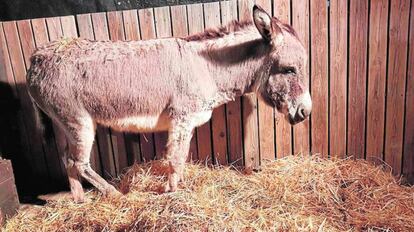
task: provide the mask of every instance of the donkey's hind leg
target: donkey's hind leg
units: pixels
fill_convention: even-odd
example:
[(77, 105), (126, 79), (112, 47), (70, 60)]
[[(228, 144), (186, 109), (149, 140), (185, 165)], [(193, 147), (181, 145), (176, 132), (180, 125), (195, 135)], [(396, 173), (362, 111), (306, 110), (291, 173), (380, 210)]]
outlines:
[(72, 158), (71, 157), (71, 151), (69, 151), (69, 145), (67, 144), (65, 148), (65, 154), (64, 160), (65, 158), (65, 164), (68, 177), (71, 191), (73, 198), (76, 203), (80, 203), (84, 201), (84, 193), (81, 182), (81, 178), (79, 174)]
[(80, 123), (71, 123), (71, 128), (69, 131), (72, 137), (69, 141), (69, 146), (70, 156), (68, 160), (68, 174), (69, 178), (73, 178), (72, 180), (70, 179), (72, 192), (74, 195), (75, 200), (84, 200), (82, 199), (77, 199), (78, 190), (79, 188), (77, 187), (78, 183), (75, 179), (75, 174), (80, 176), (84, 178), (89, 182), (101, 192), (106, 195), (121, 195), (113, 186), (108, 183), (93, 170), (90, 165), (90, 156), (95, 134), (95, 126), (92, 119), (89, 117), (83, 117), (82, 120), (78, 120)]

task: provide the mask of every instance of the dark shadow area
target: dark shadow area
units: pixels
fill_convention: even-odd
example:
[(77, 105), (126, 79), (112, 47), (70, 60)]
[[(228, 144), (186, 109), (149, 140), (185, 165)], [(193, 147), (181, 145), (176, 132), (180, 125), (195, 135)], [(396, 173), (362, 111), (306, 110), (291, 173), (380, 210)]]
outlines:
[[(2, 112), (0, 115), (0, 126), (1, 130), (0, 137), (0, 145), (3, 158), (11, 160), (15, 176), (16, 186), (20, 196), (25, 196), (36, 195), (42, 191), (36, 185), (41, 181), (35, 174), (33, 168), (30, 164), (31, 163), (27, 156), (30, 152), (23, 142), (24, 134), (24, 130), (23, 126), (20, 122), (21, 118), (19, 114), (21, 114), (20, 109), (20, 101), (15, 97), (11, 86), (0, 82), (0, 105)], [(19, 199), (24, 203), (25, 199)]]
[[(26, 127), (23, 107), (19, 99), (15, 96), (16, 92), (14, 91), (13, 87), (6, 83), (0, 81), (0, 105), (2, 112), (0, 115), (0, 126), (1, 130), (0, 137), (0, 148), (2, 158), (11, 160), (17, 189), (19, 194), (20, 202), (27, 203), (43, 204), (44, 202), (36, 198), (40, 194), (68, 190), (67, 181), (59, 177), (50, 177), (47, 170), (40, 170), (33, 161), (40, 160), (46, 164), (46, 168), (50, 168), (47, 161), (43, 153), (34, 152), (31, 148), (29, 141), (34, 138), (30, 137)], [(46, 126), (50, 127), (51, 122), (48, 118)], [(23, 86), (17, 86), (17, 89), (23, 89)]]
[(199, 3), (212, 2), (218, 0), (89, 0), (87, 1), (81, 0), (7, 0), (2, 0), (0, 3), (0, 21), (5, 21), (27, 19), (47, 17), (71, 15), (87, 13), (103, 12), (120, 10), (139, 9), (154, 7)]

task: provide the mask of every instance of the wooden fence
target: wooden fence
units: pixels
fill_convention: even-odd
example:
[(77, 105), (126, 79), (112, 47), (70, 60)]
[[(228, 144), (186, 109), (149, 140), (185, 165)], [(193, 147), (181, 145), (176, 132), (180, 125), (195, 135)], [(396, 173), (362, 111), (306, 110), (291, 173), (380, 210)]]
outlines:
[[(348, 0), (256, 0), (256, 3), (282, 20), (293, 25), (309, 52), (309, 85), (314, 104), (311, 119), (294, 127), (290, 126), (284, 119), (274, 117), (278, 113), (253, 96), (243, 97), (215, 110), (211, 121), (198, 128), (191, 143), (191, 157), (195, 160), (206, 160), (211, 163), (257, 166), (262, 159), (273, 159), (296, 153), (319, 153), (325, 156), (367, 158), (375, 160), (384, 160), (392, 167), (395, 174), (403, 174), (412, 181), (414, 168), (414, 18), (412, 2), (408, 0)], [(54, 142), (46, 141), (35, 126), (34, 111), (25, 87), (25, 76), (31, 54), (38, 46), (61, 37), (80, 37), (98, 40), (142, 40), (174, 36), (184, 36), (226, 23), (235, 19), (243, 20), (250, 19), (254, 0), (240, 0), (103, 13), (98, 13), (7, 22), (0, 23), (0, 44), (1, 144), (2, 155), (13, 160), (18, 186), (22, 192), (44, 191), (62, 188), (66, 184), (66, 174), (60, 156), (63, 152), (64, 137), (57, 127), (53, 126)], [(166, 140), (166, 133), (131, 134), (118, 132), (102, 127), (98, 127), (92, 158), (93, 169), (107, 178), (117, 175), (128, 166), (134, 163), (161, 157)]]

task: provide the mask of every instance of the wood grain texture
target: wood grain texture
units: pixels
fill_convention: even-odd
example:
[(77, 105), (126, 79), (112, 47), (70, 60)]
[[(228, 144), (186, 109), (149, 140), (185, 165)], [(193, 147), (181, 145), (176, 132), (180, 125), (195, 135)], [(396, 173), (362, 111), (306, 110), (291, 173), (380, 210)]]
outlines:
[[(244, 165), (248, 167), (257, 167), (260, 162), (259, 137), (258, 126), (257, 103), (257, 99), (256, 95), (252, 94), (253, 95), (247, 95), (242, 97), (242, 107), (243, 129), (244, 155)], [(238, 0), (239, 8), (239, 20), (252, 20), (252, 12), (254, 1), (250, 0)]]
[(368, 24), (366, 23), (368, 19), (368, 1), (350, 1), (349, 38), (349, 64), (348, 71), (349, 75), (348, 86), (348, 112), (347, 153), (355, 158), (364, 158), (365, 140), (365, 118), (366, 96), (367, 56)]
[[(83, 38), (88, 39), (94, 40), (93, 28), (92, 24), (91, 15), (89, 14), (76, 15), (77, 27), (79, 31), (79, 37)], [(95, 135), (95, 141), (92, 147), (91, 156), (91, 166), (95, 172), (96, 172), (102, 176), (103, 176), (102, 169), (102, 165), (99, 151), (98, 146), (99, 141), (98, 140), (97, 135)]]
[[(260, 158), (263, 159), (274, 160), (276, 156), (275, 149), (275, 140), (274, 109), (259, 98), (258, 105), (259, 138), (260, 154)], [(272, 4), (270, 0), (257, 0), (256, 4), (260, 5), (263, 9), (271, 15), (272, 13)]]
[[(239, 166), (243, 165), (243, 138), (242, 129), (241, 102), (241, 98), (239, 97), (233, 101), (228, 103), (226, 107), (227, 140), (228, 148), (228, 162), (235, 166)], [(222, 24), (225, 25), (229, 23), (234, 20), (237, 20), (237, 0), (232, 0), (230, 1), (224, 1), (220, 2)]]
[(139, 26), (138, 19), (137, 10), (126, 10), (128, 11), (123, 11), (123, 20), (124, 26), (125, 36), (127, 40), (138, 40), (141, 38), (139, 30)]
[(328, 86), (328, 29), (327, 18), (328, 14), (326, 5), (326, 1), (322, 0), (311, 1), (310, 9), (311, 19), (311, 85), (312, 102), (314, 102), (311, 117), (311, 125), (312, 123), (311, 136), (312, 143), (311, 152), (314, 153), (320, 153), (321, 155), (326, 157), (328, 153)]
[[(277, 158), (281, 158), (286, 156), (292, 154), (292, 128), (288, 121), (284, 117), (284, 116), (276, 111), (275, 125), (276, 129), (276, 154)], [(290, 0), (274, 0), (273, 4), (274, 8), (274, 16), (280, 20), (285, 23), (290, 24)]]
[(387, 54), (387, 39), (388, 17), (388, 0), (379, 0), (377, 1), (372, 1), (370, 5), (369, 46), (368, 80), (367, 105), (367, 117), (366, 148), (366, 155), (367, 159), (375, 158), (374, 159), (382, 160), (384, 154), (383, 147), (384, 143), (385, 97)]
[[(101, 159), (103, 176), (106, 178), (116, 177), (117, 175), (116, 165), (115, 164), (112, 139), (110, 130), (108, 128), (97, 125), (97, 134), (99, 151)], [(102, 41), (109, 40), (109, 34), (107, 21), (105, 13), (96, 13), (92, 14), (91, 13), (93, 31), (95, 40), (100, 40)]]
[(50, 18), (46, 18), (46, 23), (49, 34), (49, 41), (54, 41), (59, 39), (64, 36), (63, 35), (60, 19), (59, 17), (54, 17)]
[[(226, 116), (226, 111), (225, 104), (213, 110), (211, 124), (212, 132), (211, 130), (212, 135), (213, 155), (213, 162), (219, 164), (224, 165), (228, 163), (227, 156), (227, 139)], [(220, 2), (213, 2), (211, 3), (205, 3), (204, 8), (205, 28), (212, 28), (220, 26), (221, 22), (220, 15)]]
[(410, 12), (410, 28), (408, 57), (407, 78), (406, 96), (405, 109), (405, 131), (404, 142), (403, 165), (403, 176), (407, 179), (409, 183), (414, 184), (414, 107), (412, 107), (414, 104), (414, 5), (412, 1)]
[(387, 96), (386, 124), (385, 143), (385, 161), (393, 168), (393, 173), (397, 175), (401, 173), (402, 155), (403, 147), (404, 107), (405, 95), (407, 56), (408, 32), (410, 5), (410, 0), (397, 0), (391, 2), (390, 9), (389, 36), (388, 65)]
[[(141, 39), (146, 40), (152, 39), (156, 38), (155, 26), (154, 17), (154, 13), (153, 9), (143, 9), (138, 11), (140, 31), (141, 33)], [(153, 160), (156, 156), (155, 157), (155, 152), (154, 135), (151, 133), (145, 133), (141, 134), (140, 133), (141, 151), (142, 159), (145, 161)]]
[[(198, 128), (197, 129), (196, 133), (197, 138), (198, 154), (198, 159), (202, 162), (212, 163), (212, 152), (211, 129), (211, 120)], [(203, 6), (204, 5), (200, 4), (187, 5), (188, 22), (188, 26), (189, 34), (194, 34), (199, 32), (204, 31), (204, 17)]]
[(348, 27), (347, 23), (348, 1), (335, 0), (337, 1), (331, 1), (330, 12), (330, 84), (329, 88), (330, 94), (330, 123), (329, 127), (330, 133), (330, 148), (329, 153), (331, 156), (344, 158), (346, 155), (346, 133), (347, 81), (347, 31)]
[(0, 226), (3, 226), (2, 222), (16, 214), (19, 207), (19, 202), (15, 183), (15, 179), (13, 173), (12, 165), (10, 160), (0, 160), (0, 190), (1, 188), (0, 195)]
[(61, 24), (63, 36), (66, 37), (73, 38), (77, 38), (78, 36), (78, 34), (76, 26), (75, 17), (71, 15), (70, 16), (66, 16), (60, 17)]
[[(305, 81), (309, 88), (309, 64), (310, 60), (309, 55), (309, 35), (310, 31), (309, 20), (309, 1), (293, 0), (291, 4), (292, 4), (292, 25), (295, 30), (298, 34), (300, 39), (308, 53), (308, 59), (307, 64), (308, 66), (306, 70), (305, 77)], [(293, 154), (308, 154), (310, 151), (310, 121), (306, 120), (298, 124), (293, 127)]]
[[(112, 139), (112, 143), (114, 156), (115, 165), (117, 170), (117, 175), (121, 174), (128, 166), (126, 145), (125, 142), (124, 133), (111, 129), (110, 130)], [(122, 12), (118, 11), (114, 11), (112, 12), (108, 12), (107, 15), (108, 26), (110, 38), (113, 41), (125, 40), (125, 33), (124, 29), (123, 22)]]

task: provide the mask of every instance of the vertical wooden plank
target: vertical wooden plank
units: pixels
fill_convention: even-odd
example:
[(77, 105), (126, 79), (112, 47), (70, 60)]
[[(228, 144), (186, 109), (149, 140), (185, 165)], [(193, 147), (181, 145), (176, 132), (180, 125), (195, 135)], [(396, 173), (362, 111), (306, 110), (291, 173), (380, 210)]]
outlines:
[[(259, 136), (260, 154), (260, 158), (263, 159), (274, 160), (276, 156), (275, 149), (275, 140), (274, 109), (273, 107), (267, 105), (264, 101), (259, 98), (258, 105)], [(272, 13), (272, 4), (271, 0), (257, 0), (255, 4), (259, 5), (267, 12), (271, 15)]]
[[(179, 6), (171, 6), (171, 11), (172, 29), (172, 33), (174, 37), (184, 37), (188, 35), (188, 31), (187, 10), (185, 5), (181, 5)], [(193, 134), (193, 135), (193, 136), (191, 140), (189, 153), (188, 160), (194, 160), (198, 159), (197, 142), (196, 128)]]
[(368, 1), (350, 1), (349, 38), (349, 80), (348, 84), (349, 88), (348, 97), (348, 118), (347, 151), (348, 155), (354, 156), (356, 158), (364, 158), (365, 112), (366, 85), (367, 45), (367, 40)]
[(377, 1), (371, 1), (370, 8), (369, 33), (369, 62), (368, 67), (367, 118), (366, 147), (366, 157), (367, 159), (371, 157), (383, 160), (384, 130), (385, 102), (385, 83), (386, 79), (387, 47), (388, 4), (389, 0), (379, 0)]
[[(22, 21), (17, 21), (17, 26), (20, 39), (20, 41), (22, 49), (24, 61), (26, 67), (30, 67), (30, 58), (31, 54), (35, 51), (35, 44), (34, 35), (32, 35), (38, 31), (32, 31), (30, 20), (20, 20)], [(47, 30), (43, 31), (46, 33), (45, 37), (47, 37)]]
[(79, 37), (78, 36), (76, 25), (75, 18), (72, 14), (71, 16), (66, 16), (60, 17), (61, 24), (62, 28), (62, 32), (64, 37), (75, 38)]
[[(203, 30), (204, 28), (203, 13), (202, 4), (190, 4), (192, 5), (187, 5), (188, 25), (188, 31), (189, 35), (197, 33)], [(193, 138), (192, 142), (192, 146), (189, 147), (193, 151), (192, 156), (192, 160), (204, 160), (207, 158), (202, 155), (200, 156), (199, 151), (204, 149), (200, 149), (198, 142), (199, 140), (198, 136), (202, 133), (198, 127), (194, 132)], [(196, 147), (196, 151), (194, 151), (193, 152), (194, 147)], [(193, 141), (195, 141), (196, 146), (194, 146), (194, 142)], [(200, 146), (203, 146), (204, 142), (203, 144)]]
[(42, 146), (41, 133), (34, 123), (35, 121), (35, 117), (31, 100), (26, 89), (26, 70), (22, 50), (20, 46), (20, 41), (17, 30), (16, 24), (13, 20), (12, 22), (4, 22), (3, 27), (5, 38), (9, 53), (11, 65), (13, 69), (13, 74), (20, 100), (21, 108), (26, 130), (29, 140), (28, 140), (33, 161), (31, 164), (34, 166), (34, 173), (39, 180), (38, 184), (39, 184), (38, 188), (44, 190), (50, 190), (52, 186), (46, 184), (50, 179), (45, 158), (46, 158)]
[(107, 13), (108, 26), (109, 32), (110, 40), (113, 41), (125, 40), (125, 35), (123, 23), (123, 19), (122, 12), (120, 11), (112, 11)]
[[(242, 109), (244, 132), (244, 162), (245, 166), (250, 167), (257, 167), (260, 161), (259, 146), (258, 124), (257, 105), (257, 99), (256, 95), (242, 96), (242, 101), (243, 111)], [(251, 0), (247, 1), (243, 1), (239, 0), (239, 20), (252, 20), (252, 12), (254, 1)]]
[[(228, 156), (228, 162), (233, 165), (238, 166), (243, 165), (243, 144), (242, 123), (241, 102), (241, 98), (239, 97), (232, 102), (229, 102), (226, 107), (227, 126), (227, 130)], [(222, 24), (226, 25), (227, 24), (234, 20), (237, 20), (237, 0), (233, 0), (229, 1), (220, 1), (221, 8)]]
[(0, 55), (4, 58), (4, 64), (0, 66), (0, 70), (2, 75), (4, 75), (5, 76), (0, 76), (2, 81), (2, 82), (6, 83), (12, 87), (12, 91), (15, 98), (18, 98), (18, 94), (17, 89), (15, 82), (11, 63), (7, 45), (3, 29), (3, 23), (0, 22), (0, 45), (1, 51)]
[[(154, 15), (152, 7), (151, 9), (143, 9), (138, 11), (140, 29), (141, 33), (141, 38), (144, 40), (152, 39), (156, 38), (156, 35), (154, 21)], [(155, 153), (154, 138), (153, 134), (149, 133), (144, 133), (140, 135), (141, 149), (142, 157), (144, 161), (146, 161), (151, 160), (155, 158)]]
[(49, 38), (50, 41), (54, 41), (62, 37), (63, 36), (60, 19), (59, 17), (54, 17), (52, 18), (48, 18), (44, 19), (46, 20), (47, 27), (50, 35)]
[(344, 158), (346, 154), (346, 110), (347, 98), (346, 93), (347, 89), (347, 26), (348, 1), (335, 0), (330, 2), (330, 76), (330, 123), (329, 127), (330, 133), (330, 147), (329, 154), (332, 156)]
[[(165, 38), (170, 37), (172, 36), (171, 19), (170, 11), (169, 7), (159, 7), (154, 9), (155, 26), (157, 38)], [(161, 159), (164, 155), (167, 142), (168, 133), (166, 132), (159, 132), (154, 134), (154, 136), (155, 150), (157, 159)]]
[[(103, 170), (103, 176), (106, 178), (115, 177), (117, 174), (114, 158), (113, 150), (112, 145), (112, 140), (109, 128), (97, 125), (97, 129), (98, 145), (102, 164)], [(95, 13), (91, 14), (93, 31), (95, 36), (95, 40), (109, 40), (109, 35), (107, 22), (105, 13)]]
[(160, 7), (154, 8), (154, 12), (155, 24), (157, 38), (167, 38), (172, 36), (171, 18), (170, 11), (169, 7), (167, 6), (165, 7)]
[[(276, 134), (276, 148), (277, 158), (281, 158), (286, 156), (292, 154), (292, 145), (291, 140), (292, 142), (291, 126), (287, 120), (285, 120), (284, 116), (278, 112), (274, 112), (279, 116), (275, 118)], [(290, 0), (274, 0), (274, 16), (283, 22), (289, 24), (290, 20)]]
[[(212, 157), (213, 149), (212, 151), (211, 130), (211, 120), (201, 126), (197, 129), (197, 133), (198, 153), (198, 157), (200, 161), (205, 162), (212, 163)], [(200, 15), (196, 16), (199, 17), (204, 17), (204, 23), (206, 20), (205, 12), (202, 11)], [(201, 24), (201, 25), (205, 26), (198, 31), (203, 31), (208, 26), (203, 24)], [(191, 30), (193, 29), (193, 25), (190, 25), (189, 29)]]
[[(93, 28), (92, 24), (91, 15), (89, 14), (82, 14), (76, 16), (77, 22), (77, 27), (79, 31), (79, 37), (92, 40), (94, 39)], [(98, 149), (98, 145), (99, 141), (98, 142), (97, 134), (95, 137), (95, 141), (92, 148), (91, 159), (91, 166), (98, 174), (103, 175), (100, 154)]]
[[(226, 112), (225, 105), (222, 105), (214, 110), (212, 114), (211, 124), (211, 128), (213, 149), (213, 160), (214, 162), (222, 165), (227, 164), (227, 143), (226, 116)], [(213, 2), (211, 3), (205, 3), (204, 8), (205, 28), (211, 28), (220, 26), (221, 22), (220, 17), (220, 2)]]
[(94, 36), (92, 23), (91, 16), (90, 14), (81, 14), (76, 16), (77, 21), (77, 25), (79, 32), (80, 39), (81, 38), (90, 39), (90, 40), (94, 40)]
[(221, 12), (221, 16), (222, 24), (225, 25), (226, 25), (233, 21), (238, 19), (237, 4), (237, 0), (231, 0), (227, 1), (222, 1), (220, 2)]
[(313, 108), (311, 118), (311, 142), (312, 140), (311, 149), (312, 153), (320, 153), (324, 156), (328, 156), (328, 50), (327, 46), (328, 42), (327, 7), (327, 2), (324, 0), (318, 0), (314, 1), (311, 1), (310, 9), (311, 15), (311, 34), (312, 32), (311, 41), (311, 87), (312, 101), (318, 104), (313, 104)]
[(272, 8), (272, 0), (255, 0), (255, 4), (259, 6), (266, 11), (269, 15), (273, 16), (272, 11), (273, 11)]
[[(299, 38), (303, 44), (309, 55), (309, 35), (310, 31), (309, 22), (309, 1), (293, 0), (291, 4), (292, 4), (292, 25), (298, 34)], [(310, 126), (309, 119), (303, 122), (294, 126), (293, 129), (293, 154), (303, 153), (307, 155), (310, 151)], [(309, 64), (310, 60), (308, 55), (308, 57), (305, 81), (309, 88)]]
[[(55, 124), (53, 125), (54, 138), (49, 141), (44, 141), (44, 149), (47, 156), (48, 162), (48, 167), (50, 170), (51, 178), (55, 180), (58, 186), (62, 186), (62, 184), (68, 184), (67, 180), (66, 169), (62, 159), (65, 151), (66, 141), (65, 137)], [(29, 21), (20, 21), (18, 25), (20, 34), (21, 40), (25, 40), (31, 45), (28, 47), (22, 46), (27, 68), (29, 67), (30, 63), (30, 57), (33, 52), (35, 48), (48, 42), (49, 40), (48, 31), (46, 27), (45, 21), (40, 19), (35, 22), (39, 25), (37, 27), (33, 27), (33, 32)], [(58, 31), (61, 36), (62, 34), (59, 18), (57, 18), (58, 24), (54, 24), (54, 29), (49, 31), (52, 33)], [(26, 37), (21, 35), (26, 34)]]
[(172, 31), (172, 35), (175, 37), (184, 37), (188, 35), (187, 14), (186, 6), (184, 5), (178, 5), (176, 6), (171, 6), (171, 17)]
[[(127, 155), (124, 134), (121, 132), (110, 129), (112, 140), (113, 149), (116, 168), (119, 174), (128, 166)], [(107, 13), (109, 32), (110, 38), (112, 41), (125, 40), (125, 36), (123, 24), (122, 12), (118, 11), (113, 11)]]
[(410, 24), (409, 47), (409, 52), (408, 50), (409, 58), (407, 70), (407, 79), (406, 98), (405, 111), (406, 109), (405, 124), (404, 150), (403, 157), (403, 174), (411, 184), (414, 184), (414, 107), (412, 107), (414, 104), (414, 5), (412, 1), (410, 12)]
[[(126, 40), (140, 40), (141, 36), (140, 36), (138, 20), (137, 10), (130, 10), (126, 11), (123, 11), (123, 16), (125, 36)], [(140, 139), (139, 134), (130, 133), (126, 133), (125, 138), (126, 147), (128, 155), (128, 165), (132, 165), (136, 162), (142, 162), (141, 156)]]
[[(197, 128), (197, 143), (198, 149), (197, 156), (198, 160), (203, 161), (207, 161), (211, 162), (211, 156), (212, 152), (211, 141), (210, 121)], [(192, 4), (187, 6), (188, 22), (189, 35), (193, 34), (198, 33), (204, 30), (203, 4)]]
[(402, 154), (402, 149), (404, 118), (404, 106), (406, 77), (407, 55), (408, 31), (410, 0), (396, 0), (391, 2), (390, 9), (389, 40), (388, 63), (387, 97), (386, 125), (385, 142), (385, 160), (392, 168), (394, 174), (401, 174)]
[(123, 18), (124, 26), (125, 36), (127, 40), (138, 40), (140, 39), (139, 26), (138, 21), (137, 10), (126, 10), (128, 11), (123, 11)]

